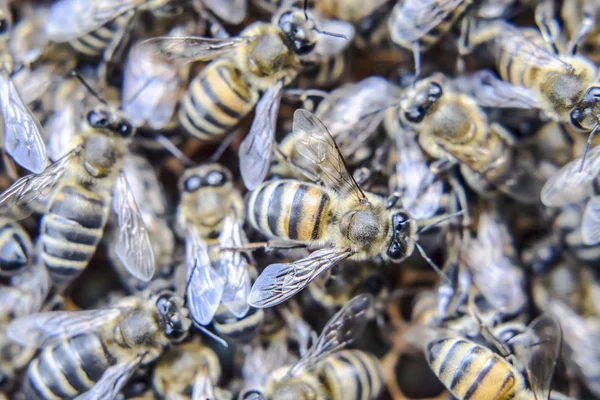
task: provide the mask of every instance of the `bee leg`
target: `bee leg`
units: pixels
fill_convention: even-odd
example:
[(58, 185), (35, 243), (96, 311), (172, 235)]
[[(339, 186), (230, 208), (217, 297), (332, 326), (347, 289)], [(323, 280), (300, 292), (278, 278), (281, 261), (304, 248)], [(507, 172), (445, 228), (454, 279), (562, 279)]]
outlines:
[(513, 355), (509, 347), (504, 343), (499, 340), (484, 323), (479, 316), (479, 314), (473, 298), (473, 292), (469, 296), (467, 309), (469, 313), (479, 325), (481, 334), (486, 341), (494, 346), (500, 354), (502, 356), (505, 358), (513, 358)]
[(467, 194), (463, 185), (459, 181), (455, 174), (451, 174), (449, 178), (449, 182), (460, 209), (464, 211), (462, 218), (463, 233), (463, 237), (466, 239), (467, 231), (471, 225), (471, 219), (469, 211)]
[(267, 252), (278, 250), (285, 250), (303, 248), (307, 248), (309, 245), (302, 243), (293, 243), (273, 240), (273, 241), (262, 242), (246, 243), (240, 246), (223, 248), (223, 250), (233, 251), (248, 252), (255, 251), (253, 250), (263, 249)]
[(282, 151), (278, 145), (274, 146), (276, 156), (277, 155), (295, 169), (302, 173), (306, 178), (314, 183), (320, 185), (324, 185), (321, 179), (311, 171), (299, 165), (292, 160)]
[(413, 42), (413, 47), (412, 49), (414, 61), (415, 71), (414, 81), (415, 83), (418, 79), (420, 75), (421, 71), (421, 59), (420, 46), (417, 40), (416, 42)]
[(456, 162), (449, 160), (437, 160), (433, 162), (432, 162), (429, 167), (432, 172), (436, 175), (438, 175), (450, 170), (451, 169), (457, 164)]
[(471, 25), (469, 16), (466, 16), (461, 22), (460, 34), (457, 47), (458, 49), (458, 54), (456, 62), (456, 70), (458, 75), (461, 75), (465, 73), (467, 69), (465, 58), (465, 56), (470, 53), (472, 49), (469, 43), (469, 39), (470, 29)]
[(595, 20), (593, 16), (592, 10), (587, 8), (588, 6), (595, 7), (597, 6), (590, 1), (586, 1), (584, 8), (584, 13), (583, 18), (579, 27), (577, 31), (568, 43), (567, 52), (568, 55), (575, 55), (578, 45), (583, 42), (584, 39), (589, 33), (595, 25)]
[(312, 112), (316, 109), (316, 102), (311, 97), (317, 97), (323, 99), (329, 94), (325, 91), (317, 89), (301, 89), (289, 88), (284, 90), (283, 96), (292, 99), (300, 101), (302, 105), (302, 108), (306, 109)]
[(556, 38), (558, 37), (560, 30), (558, 23), (554, 15), (554, 5), (552, 0), (545, 0), (538, 4), (535, 10), (535, 21), (545, 42), (549, 45), (555, 54), (558, 54), (559, 52), (556, 42)]

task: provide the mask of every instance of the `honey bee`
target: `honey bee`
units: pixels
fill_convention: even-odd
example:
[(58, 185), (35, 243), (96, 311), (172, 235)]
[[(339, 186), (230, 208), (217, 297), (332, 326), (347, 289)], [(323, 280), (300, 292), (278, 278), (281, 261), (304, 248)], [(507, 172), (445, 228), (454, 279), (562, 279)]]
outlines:
[(398, 108), (399, 119), (407, 126), (415, 130), (421, 147), (431, 156), (437, 159), (440, 164), (436, 168), (447, 167), (459, 162), (463, 175), (471, 187), (480, 193), (485, 193), (496, 188), (519, 202), (530, 203), (537, 201), (542, 184), (540, 179), (524, 154), (517, 153), (510, 133), (497, 123), (489, 123), (487, 117), (474, 100), (467, 95), (445, 90), (439, 77), (431, 77), (418, 82), (410, 89), (405, 92)]
[[(548, 399), (550, 394), (550, 384), (560, 351), (561, 337), (561, 328), (557, 321), (549, 315), (543, 315), (530, 324), (528, 331), (518, 336), (519, 342), (516, 365), (511, 364), (508, 360), (489, 349), (470, 340), (459, 337), (445, 337), (434, 339), (427, 344), (426, 355), (429, 365), (447, 389), (458, 399), (516, 398), (521, 399)], [(526, 374), (520, 371), (520, 367), (525, 368)], [(527, 389), (527, 381), (533, 391)]]
[(574, 204), (587, 201), (585, 208), (581, 217), (581, 237), (584, 245), (595, 245), (600, 243), (600, 234), (598, 220), (600, 217), (600, 197), (595, 193), (599, 172), (600, 148), (596, 147), (589, 151), (588, 156), (588, 167), (580, 172), (580, 167), (585, 154), (578, 158), (568, 163), (548, 179), (541, 192), (541, 202), (548, 207), (563, 207), (570, 204)]
[(33, 258), (33, 251), (30, 237), (18, 223), (7, 218), (0, 217), (0, 276), (7, 277), (12, 276), (19, 272), (24, 268), (29, 265)]
[(416, 75), (420, 75), (420, 53), (429, 49), (447, 34), (450, 30), (467, 12), (473, 0), (429, 0), (425, 1), (415, 0), (406, 0), (395, 4), (388, 21), (388, 27), (390, 38), (396, 45), (413, 52)]
[(168, 291), (148, 298), (126, 297), (111, 308), (80, 311), (58, 311), (33, 314), (13, 321), (6, 330), (9, 338), (17, 343), (41, 348), (41, 354), (29, 364), (22, 389), (28, 399), (44, 399), (73, 398), (83, 393), (87, 399), (114, 398), (139, 366), (148, 364), (160, 356), (164, 348), (185, 338), (191, 325), (187, 310), (183, 305), (183, 300)]
[(297, 151), (310, 161), (325, 187), (293, 180), (274, 180), (265, 183), (250, 195), (247, 205), (249, 223), (256, 229), (267, 236), (298, 246), (316, 245), (324, 247), (303, 259), (287, 264), (272, 264), (265, 269), (255, 282), (249, 296), (249, 303), (255, 307), (269, 307), (279, 304), (300, 291), (318, 276), (339, 262), (348, 258), (359, 261), (381, 257), (384, 261), (401, 262), (413, 253), (415, 247), (423, 254), (418, 242), (418, 223), (400, 208), (386, 208), (383, 198), (370, 194), (365, 194), (347, 170), (342, 154), (325, 126), (316, 116), (305, 110), (299, 109), (294, 113), (293, 132), (300, 137), (296, 145)]
[(11, 156), (14, 161), (31, 172), (38, 173), (44, 170), (47, 162), (46, 147), (41, 135), (42, 129), (40, 123), (23, 100), (12, 79), (13, 69), (13, 57), (8, 47), (12, 28), (12, 17), (7, 2), (3, 0), (0, 4), (0, 46), (2, 50), (2, 57), (0, 61), (0, 111), (3, 118), (3, 149)]
[(297, 8), (287, 8), (274, 15), (271, 23), (257, 22), (244, 29), (239, 36), (225, 39), (214, 39), (202, 37), (191, 37), (177, 38), (161, 37), (150, 40), (160, 42), (164, 54), (171, 58), (200, 61), (212, 60), (190, 84), (182, 99), (179, 115), (180, 122), (188, 133), (204, 142), (217, 140), (239, 123), (241, 119), (256, 107), (255, 116), (250, 131), (240, 146), (240, 171), (246, 187), (252, 191), (262, 183), (268, 171), (282, 89), (297, 77), (304, 63), (321, 55), (339, 54), (348, 44), (344, 38), (329, 35), (318, 38), (319, 33), (327, 33), (319, 29), (304, 10)]
[(105, 104), (101, 104), (87, 113), (86, 120), (87, 126), (79, 137), (76, 148), (38, 174), (28, 175), (18, 180), (0, 196), (0, 208), (23, 219), (31, 212), (27, 206), (34, 200), (47, 200), (45, 211), (40, 224), (40, 258), (57, 284), (63, 285), (70, 281), (84, 269), (93, 255), (102, 236), (111, 205), (117, 215), (119, 230), (115, 252), (130, 274), (144, 281), (148, 281), (154, 273), (155, 259), (149, 236), (126, 178), (122, 171), (122, 162), (134, 130), (119, 112), (111, 109)]
[(155, 391), (164, 398), (171, 400), (181, 400), (190, 398), (194, 400), (211, 399), (231, 399), (231, 395), (222, 390), (213, 387), (221, 377), (222, 368), (217, 354), (208, 347), (196, 340), (168, 349), (160, 358), (154, 370), (152, 381)]
[(216, 313), (221, 301), (235, 317), (242, 318), (248, 313), (249, 307), (246, 299), (249, 291), (250, 281), (248, 270), (248, 262), (245, 256), (232, 249), (242, 246), (246, 239), (241, 227), (245, 210), (241, 195), (234, 186), (232, 174), (219, 164), (211, 163), (186, 170), (178, 183), (182, 196), (177, 212), (178, 233), (186, 240), (187, 294), (192, 315), (203, 325), (210, 323)]

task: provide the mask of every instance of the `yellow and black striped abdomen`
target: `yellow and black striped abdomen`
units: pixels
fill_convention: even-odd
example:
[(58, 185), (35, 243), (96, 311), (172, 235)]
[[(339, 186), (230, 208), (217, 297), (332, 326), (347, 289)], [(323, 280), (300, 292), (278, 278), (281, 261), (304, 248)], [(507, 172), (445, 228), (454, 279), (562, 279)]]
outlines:
[(24, 384), (24, 390), (27, 399), (40, 399), (47, 400), (70, 399), (90, 389), (98, 382), (105, 371), (116, 362), (109, 352), (104, 343), (98, 335), (91, 333), (72, 337), (44, 349), (37, 358), (32, 361), (28, 368)]
[(252, 192), (248, 200), (248, 218), (253, 227), (267, 236), (281, 239), (307, 242), (322, 239), (331, 211), (331, 200), (328, 194), (315, 185), (292, 180), (276, 180), (264, 183), (256, 190)]
[(373, 355), (359, 350), (344, 350), (331, 355), (321, 362), (319, 375), (324, 382), (327, 389), (332, 400), (369, 400), (378, 398), (382, 388), (382, 379), (379, 362)]
[(229, 131), (246, 115), (253, 109), (258, 100), (258, 92), (248, 85), (242, 73), (230, 59), (217, 59), (205, 67), (197, 77), (193, 79), (183, 97), (179, 113), (179, 121), (189, 134), (201, 140), (210, 141), (216, 140)]
[(463, 339), (455, 338), (447, 338), (432, 342), (428, 346), (427, 358), (430, 366), (443, 384), (458, 398), (462, 400), (487, 400), (512, 399), (519, 391), (524, 390), (523, 378), (506, 360), (484, 347)]
[(88, 33), (83, 35), (77, 39), (70, 42), (70, 45), (78, 52), (90, 57), (98, 57), (102, 55), (106, 49), (116, 37), (121, 35), (121, 33), (125, 26), (133, 16), (133, 12), (119, 16), (98, 28)]
[(41, 227), (42, 259), (54, 281), (58, 283), (72, 280), (84, 269), (95, 252), (103, 233), (110, 207), (110, 196), (105, 196), (74, 185), (65, 185), (56, 192), (51, 201), (48, 210), (42, 218)]

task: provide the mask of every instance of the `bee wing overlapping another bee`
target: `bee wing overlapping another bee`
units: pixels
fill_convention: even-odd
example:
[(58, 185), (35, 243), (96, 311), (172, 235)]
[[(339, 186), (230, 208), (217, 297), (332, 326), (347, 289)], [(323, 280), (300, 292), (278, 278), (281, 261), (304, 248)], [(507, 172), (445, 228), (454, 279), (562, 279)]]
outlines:
[(4, 307), (0, 312), (0, 317), (9, 314), (11, 318), (27, 315), (40, 311), (50, 291), (51, 285), (51, 281), (46, 269), (43, 265), (38, 264), (22, 270), (19, 274), (10, 277), (10, 285), (6, 285), (0, 286), (0, 303)]
[(255, 116), (251, 126), (249, 132), (240, 145), (239, 151), (240, 165), (240, 172), (247, 190), (254, 190), (263, 182), (269, 170), (272, 147), (275, 137), (275, 132), (276, 124), (280, 102), (283, 91), (283, 82), (279, 81), (266, 91), (259, 101), (256, 107)]
[(108, 308), (106, 309), (76, 311), (57, 311), (37, 313), (18, 318), (12, 321), (8, 326), (6, 331), (9, 338), (13, 341), (23, 346), (39, 348), (54, 343), (62, 338), (75, 336), (81, 334), (92, 332), (106, 325), (112, 320), (119, 317), (124, 310), (120, 308)]
[(542, 107), (537, 96), (530, 90), (522, 86), (516, 85), (503, 81), (488, 70), (483, 70), (469, 74), (457, 77), (450, 80), (449, 85), (455, 90), (472, 96), (481, 107), (538, 109)]
[(38, 174), (31, 174), (21, 178), (13, 183), (0, 197), (0, 212), (4, 215), (8, 215), (17, 219), (23, 219), (30, 215), (32, 211), (26, 206), (35, 199), (42, 199), (50, 195), (54, 187), (63, 177), (68, 170), (71, 163), (77, 159), (82, 149), (78, 147), (56, 162), (47, 167), (44, 171)]
[(600, 146), (596, 146), (588, 152), (584, 168), (580, 172), (581, 157), (576, 158), (565, 165), (560, 170), (550, 177), (543, 187), (541, 193), (541, 200), (544, 205), (550, 207), (558, 207), (582, 201), (590, 197), (594, 181), (597, 179), (600, 172)]
[(390, 35), (393, 41), (412, 42), (416, 41), (437, 26), (460, 5), (466, 0), (410, 0), (408, 1), (398, 2), (393, 9), (389, 21), (389, 27)]
[(333, 248), (327, 248), (315, 251), (305, 258), (291, 263), (283, 264), (272, 264), (265, 268), (255, 282), (251, 290), (248, 298), (248, 302), (252, 307), (259, 308), (265, 308), (274, 306), (281, 303), (296, 294), (309, 284), (314, 279), (337, 263), (353, 255), (349, 250), (344, 250)]
[(321, 177), (327, 186), (343, 194), (354, 196), (356, 200), (362, 203), (366, 202), (367, 198), (347, 169), (345, 162), (339, 148), (326, 127), (315, 115), (306, 110), (299, 109), (294, 112), (293, 127), (293, 132), (300, 137), (296, 145), (297, 151), (312, 163), (317, 175)]
[(113, 197), (113, 207), (118, 219), (118, 239), (115, 245), (115, 252), (129, 273), (136, 278), (146, 282), (152, 278), (155, 270), (155, 258), (154, 253), (148, 232), (141, 217), (140, 212), (132, 191), (123, 172), (121, 172), (118, 177), (115, 185)]
[(244, 46), (254, 40), (254, 37), (247, 37), (213, 38), (192, 36), (182, 37), (161, 36), (144, 41), (143, 43), (147, 45), (158, 45), (160, 54), (172, 60), (179, 60), (183, 62), (204, 61), (208, 61), (220, 56), (233, 52), (240, 46)]
[(318, 40), (315, 49), (315, 53), (321, 56), (334, 56), (343, 52), (351, 44), (355, 34), (355, 30), (352, 24), (344, 21), (331, 19), (319, 19), (317, 23), (319, 31), (322, 31), (335, 33), (336, 36), (328, 35), (321, 35)]
[(204, 6), (210, 10), (218, 17), (229, 24), (236, 25), (241, 23), (246, 16), (247, 10), (247, 0), (203, 0), (202, 2)]
[(310, 368), (329, 355), (346, 347), (361, 335), (365, 328), (368, 320), (367, 313), (372, 304), (373, 300), (372, 296), (368, 294), (362, 294), (353, 298), (340, 309), (327, 323), (313, 346), (293, 365), (287, 376), (294, 376), (305, 370)]
[(526, 332), (515, 337), (517, 344), (514, 348), (514, 352), (522, 366), (526, 367), (527, 376), (533, 391), (537, 400), (549, 399), (551, 382), (560, 353), (562, 341), (562, 333), (560, 324), (554, 317), (548, 314), (542, 314), (529, 325)]
[(207, 245), (201, 238), (197, 230), (193, 225), (187, 226), (186, 241), (186, 255), (187, 277), (188, 286), (186, 295), (188, 300), (188, 307), (194, 320), (203, 325), (209, 324), (214, 316), (222, 299), (224, 288), (224, 283), (222, 278), (214, 269), (211, 264), (208, 254)]
[(132, 376), (139, 365), (143, 362), (144, 354), (141, 354), (119, 362), (107, 368), (102, 375), (99, 381), (89, 390), (76, 397), (75, 400), (92, 400), (115, 399)]
[(0, 106), (4, 127), (4, 149), (17, 163), (32, 172), (37, 173), (41, 173), (46, 166), (47, 162), (46, 147), (42, 137), (42, 127), (37, 119), (25, 104), (8, 73), (5, 71), (0, 74)]
[(219, 245), (222, 249), (221, 263), (218, 267), (218, 272), (225, 281), (222, 299), (222, 303), (238, 318), (244, 317), (249, 312), (248, 297), (250, 289), (250, 278), (248, 272), (248, 262), (244, 255), (237, 251), (224, 249), (238, 248), (244, 244), (244, 239), (242, 229), (233, 212), (231, 212), (226, 216), (223, 226), (222, 231), (219, 237)]
[(80, 36), (92, 31), (100, 27), (106, 23), (147, 1), (133, 0), (58, 0), (49, 7), (49, 13), (45, 25), (45, 36), (49, 41), (58, 42), (65, 42), (76, 39)]

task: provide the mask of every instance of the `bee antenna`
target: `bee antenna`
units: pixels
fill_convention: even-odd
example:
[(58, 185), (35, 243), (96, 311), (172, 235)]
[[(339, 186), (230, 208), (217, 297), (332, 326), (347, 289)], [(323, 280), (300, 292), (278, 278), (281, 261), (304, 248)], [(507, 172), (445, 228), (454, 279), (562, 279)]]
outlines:
[(305, 19), (308, 21), (309, 18), (307, 12), (308, 4), (308, 0), (304, 0), (303, 11), (304, 11)]
[(453, 213), (441, 216), (442, 217), (438, 218), (432, 222), (424, 226), (418, 230), (418, 233), (421, 233), (425, 232), (431, 228), (440, 224), (448, 220), (462, 215), (465, 214), (465, 210), (460, 210), (460, 211)]
[(433, 269), (442, 279), (445, 283), (451, 283), (451, 281), (447, 275), (433, 262), (425, 252), (425, 251), (422, 247), (417, 241), (415, 245), (423, 259), (430, 265)]
[(108, 103), (99, 95), (97, 91), (93, 89), (81, 75), (75, 70), (71, 70), (69, 74), (71, 76), (77, 78), (84, 87), (99, 101), (104, 105), (108, 105)]
[(335, 33), (326, 31), (322, 31), (315, 27), (316, 28), (313, 28), (315, 31), (321, 34), (330, 36), (340, 38), (347, 40), (349, 40), (349, 39), (346, 35), (340, 34)]
[(156, 77), (152, 77), (152, 78), (145, 82), (143, 86), (121, 105), (121, 109), (122, 109), (124, 104), (130, 104), (139, 97), (140, 94), (146, 90), (153, 81), (157, 79)]
[(586, 146), (583, 153), (581, 162), (578, 171), (580, 173), (582, 172), (586, 156), (589, 149), (591, 145), (593, 138), (600, 127), (600, 121), (598, 121), (593, 129), (590, 134), (587, 141)]
[(160, 145), (185, 166), (188, 167), (196, 166), (198, 164), (192, 160), (188, 157), (176, 146), (166, 137), (159, 133), (155, 133), (154, 137), (157, 143)]

